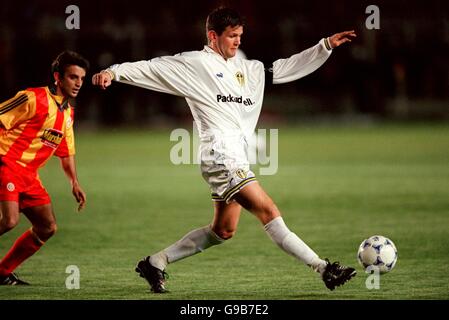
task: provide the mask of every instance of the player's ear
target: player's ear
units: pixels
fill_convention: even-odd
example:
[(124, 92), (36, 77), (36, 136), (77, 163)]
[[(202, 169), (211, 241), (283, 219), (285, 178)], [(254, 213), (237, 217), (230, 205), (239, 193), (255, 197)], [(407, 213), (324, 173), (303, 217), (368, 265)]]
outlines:
[(60, 81), (60, 76), (59, 72), (53, 72), (53, 76), (55, 81), (55, 84)]
[(217, 41), (216, 40), (218, 36), (217, 33), (213, 30), (209, 30), (207, 33), (207, 35), (209, 42), (213, 41)]

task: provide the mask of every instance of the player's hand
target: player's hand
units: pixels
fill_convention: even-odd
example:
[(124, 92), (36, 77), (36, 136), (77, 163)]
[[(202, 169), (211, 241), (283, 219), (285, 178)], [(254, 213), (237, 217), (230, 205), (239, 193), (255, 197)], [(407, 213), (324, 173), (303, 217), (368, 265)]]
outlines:
[(346, 42), (351, 42), (353, 38), (355, 38), (357, 36), (354, 30), (350, 30), (352, 31), (346, 31), (339, 33), (337, 33), (329, 37), (329, 43), (332, 48), (332, 49), (337, 47), (341, 45)]
[(74, 196), (78, 204), (78, 212), (82, 210), (85, 206), (86, 202), (86, 195), (85, 193), (79, 185), (79, 184), (75, 183), (72, 188), (72, 193)]
[(112, 78), (109, 72), (103, 71), (100, 72), (95, 74), (94, 74), (92, 78), (92, 84), (95, 85), (100, 86), (100, 88), (104, 90), (109, 86), (110, 86), (112, 82)]

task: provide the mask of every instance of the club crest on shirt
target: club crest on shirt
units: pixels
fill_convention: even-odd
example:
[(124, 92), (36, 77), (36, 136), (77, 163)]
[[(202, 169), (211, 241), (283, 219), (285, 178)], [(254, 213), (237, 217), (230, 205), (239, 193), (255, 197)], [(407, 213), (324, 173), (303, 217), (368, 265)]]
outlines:
[(69, 128), (73, 125), (73, 121), (72, 117), (67, 117), (66, 122), (66, 127)]
[(236, 174), (239, 178), (244, 179), (248, 176), (247, 175), (245, 171), (241, 169), (238, 169), (236, 172)]
[(15, 186), (12, 182), (8, 182), (10, 183), (7, 183), (6, 187), (8, 191), (13, 192), (15, 190)]
[(48, 129), (46, 129), (41, 137), (41, 140), (43, 144), (52, 148), (55, 149), (58, 147), (61, 142), (63, 138), (63, 132), (60, 131), (52, 128)]
[(240, 85), (243, 86), (245, 81), (244, 76), (242, 72), (238, 71), (235, 75), (236, 78)]

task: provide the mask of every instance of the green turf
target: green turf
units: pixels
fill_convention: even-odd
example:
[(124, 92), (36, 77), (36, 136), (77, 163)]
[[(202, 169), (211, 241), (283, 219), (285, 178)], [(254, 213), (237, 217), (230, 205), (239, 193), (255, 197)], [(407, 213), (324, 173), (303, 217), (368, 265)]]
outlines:
[[(343, 287), (328, 291), (316, 274), (277, 248), (269, 239), (255, 218), (244, 211), (236, 236), (225, 244), (169, 266), (168, 287), (172, 293), (165, 295), (150, 295), (146, 283), (132, 270), (139, 259), (171, 244), (191, 229), (208, 224), (212, 217), (212, 207), (207, 186), (201, 177), (197, 165), (173, 166), (169, 160), (169, 152), (174, 143), (169, 140), (169, 131), (128, 131), (120, 128), (110, 132), (91, 133), (78, 131), (77, 154), (79, 177), (88, 195), (88, 207), (80, 214), (76, 212), (68, 184), (57, 160), (53, 159), (41, 172), (42, 179), (53, 199), (59, 227), (58, 233), (40, 251), (17, 270), (22, 278), (32, 283), (31, 287), (0, 287), (0, 299), (305, 299), (449, 299), (449, 126), (442, 125), (384, 126), (317, 127), (279, 128), (279, 170), (276, 176), (260, 176), (259, 180), (280, 208), (289, 227), (321, 255), (357, 267), (358, 276)], [(399, 259), (394, 271), (381, 277), (380, 290), (368, 290), (365, 285), (366, 277), (356, 260), (357, 248), (363, 239), (376, 233), (390, 237), (398, 247)], [(18, 227), (0, 238), (0, 255), (4, 255), (16, 237), (30, 226), (23, 216)], [(66, 290), (66, 268), (71, 264), (80, 268), (80, 290)]]

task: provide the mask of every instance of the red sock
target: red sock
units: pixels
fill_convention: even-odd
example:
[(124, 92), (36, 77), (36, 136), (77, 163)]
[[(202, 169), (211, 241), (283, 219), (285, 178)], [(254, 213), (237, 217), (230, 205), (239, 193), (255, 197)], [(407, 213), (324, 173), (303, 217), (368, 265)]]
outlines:
[(15, 270), (19, 265), (36, 252), (37, 252), (44, 243), (38, 239), (36, 235), (29, 229), (18, 238), (5, 256), (0, 263), (0, 276), (4, 276), (9, 274)]

